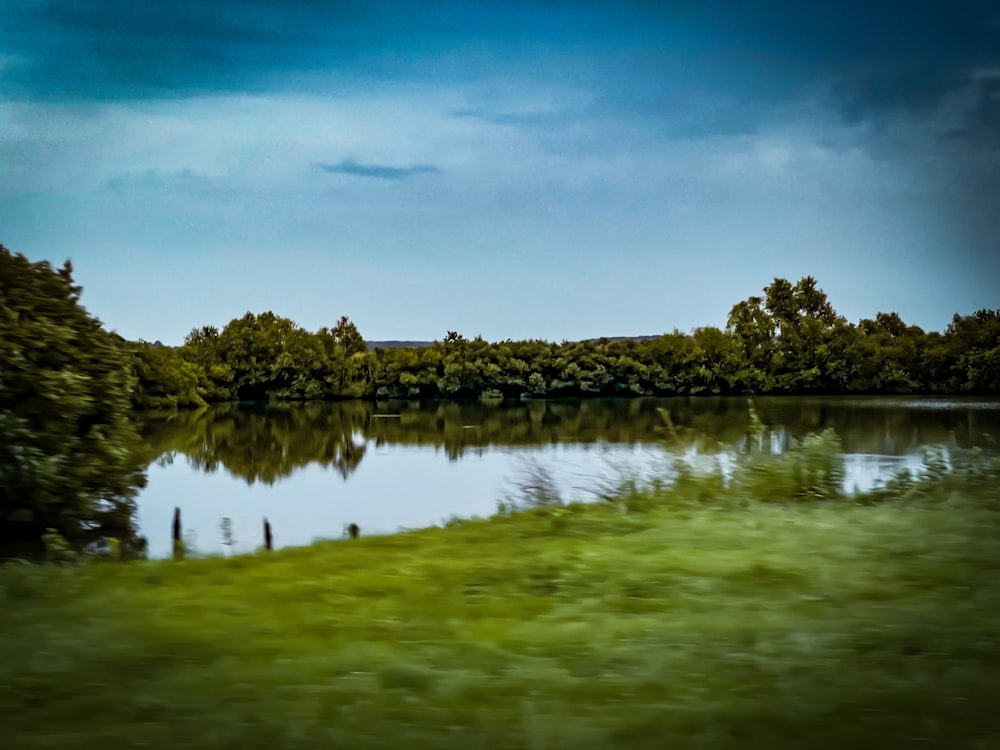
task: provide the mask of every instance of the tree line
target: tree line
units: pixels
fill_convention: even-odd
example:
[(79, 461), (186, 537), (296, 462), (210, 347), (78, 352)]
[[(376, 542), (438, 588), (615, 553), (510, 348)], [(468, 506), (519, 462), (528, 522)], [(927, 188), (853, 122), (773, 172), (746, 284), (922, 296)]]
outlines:
[[(890, 312), (852, 325), (836, 313), (812, 277), (792, 284), (782, 278), (732, 308), (725, 330), (707, 326), (687, 334), (675, 331), (651, 339), (572, 342), (470, 340), (453, 331), (428, 347), (370, 349), (355, 325), (346, 317), (314, 333), (270, 312), (237, 317), (221, 330), (208, 326), (190, 332), (182, 346), (167, 347), (128, 341), (108, 331), (80, 305), (81, 287), (74, 283), (70, 262), (57, 269), (47, 262), (33, 262), (0, 246), (0, 557), (56, 551), (60, 558), (112, 538), (121, 557), (142, 555), (144, 541), (134, 533), (135, 498), (150, 457), (138, 429), (140, 411), (152, 408), (202, 406), (210, 402), (244, 401), (475, 398), (483, 400), (550, 397), (797, 393), (1000, 393), (1000, 309), (955, 316), (945, 333), (921, 331)], [(348, 473), (362, 457), (349, 441), (312, 435), (301, 448)], [(209, 465), (232, 456), (234, 448), (215, 432), (197, 452)]]
[(677, 331), (646, 339), (607, 339), (556, 343), (539, 340), (488, 342), (479, 337), (470, 340), (453, 331), (428, 346), (369, 350), (357, 327), (345, 316), (332, 327), (311, 332), (269, 311), (234, 319), (220, 331), (211, 325), (192, 331), (180, 348), (123, 342), (130, 349), (138, 384), (134, 403), (141, 408), (195, 406), (222, 401), (353, 399), (513, 398), (773, 394), (1000, 394), (1000, 310), (982, 310), (967, 316), (956, 314), (944, 333), (907, 325), (897, 313), (882, 313), (853, 325), (837, 312), (811, 276), (794, 283), (778, 277), (758, 295), (733, 305), (725, 329), (701, 327), (688, 334)]

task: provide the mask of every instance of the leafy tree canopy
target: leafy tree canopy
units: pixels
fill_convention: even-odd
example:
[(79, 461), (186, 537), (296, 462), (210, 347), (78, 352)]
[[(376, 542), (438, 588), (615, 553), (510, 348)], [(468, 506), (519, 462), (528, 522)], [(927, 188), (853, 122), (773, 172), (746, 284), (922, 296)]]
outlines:
[(59, 535), (75, 550), (103, 536), (117, 537), (123, 552), (138, 552), (142, 542), (131, 535), (134, 493), (144, 483), (137, 432), (129, 420), (133, 383), (131, 360), (120, 339), (102, 329), (101, 324), (79, 304), (81, 288), (73, 284), (70, 262), (55, 271), (48, 262), (33, 263), (0, 245), (0, 491), (0, 545), (7, 551), (38, 552), (43, 535)]

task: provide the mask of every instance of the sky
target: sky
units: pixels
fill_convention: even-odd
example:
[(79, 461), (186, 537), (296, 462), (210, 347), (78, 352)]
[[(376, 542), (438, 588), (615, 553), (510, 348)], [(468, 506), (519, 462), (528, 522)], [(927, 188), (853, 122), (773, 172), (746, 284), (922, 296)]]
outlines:
[(191, 329), (269, 310), (314, 331), (347, 314), (367, 339), (439, 340), (450, 330), (491, 340), (541, 338), (556, 341), (724, 326), (730, 308), (778, 278), (815, 277), (839, 313), (854, 322), (891, 310), (927, 330), (943, 330), (955, 314), (1000, 307), (1000, 7), (994, 2), (812, 0), (630, 2), (220, 0), (147, 3), (128, 0), (0, 0), (0, 244), (33, 260), (72, 261), (87, 309), (124, 337), (179, 345)]

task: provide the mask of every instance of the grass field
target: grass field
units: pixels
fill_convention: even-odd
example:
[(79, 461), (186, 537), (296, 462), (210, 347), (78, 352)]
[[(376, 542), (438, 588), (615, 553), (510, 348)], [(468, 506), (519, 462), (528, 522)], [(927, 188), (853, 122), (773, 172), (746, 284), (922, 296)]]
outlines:
[(994, 486), (968, 480), (882, 504), (691, 501), (665, 491), (626, 502), (538, 509), (390, 536), (338, 541), (255, 556), (66, 567), (7, 564), (0, 571), (0, 748), (429, 748), (999, 748), (1000, 740), (1000, 511)]

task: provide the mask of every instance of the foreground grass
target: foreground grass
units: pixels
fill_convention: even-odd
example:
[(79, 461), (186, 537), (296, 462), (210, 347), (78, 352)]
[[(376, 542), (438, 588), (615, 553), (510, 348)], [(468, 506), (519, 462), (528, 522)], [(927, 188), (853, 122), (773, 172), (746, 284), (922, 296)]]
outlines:
[(188, 748), (665, 748), (1000, 748), (1000, 553), (1000, 512), (952, 497), (944, 504), (856, 506), (754, 505), (742, 508), (664, 508), (624, 513), (610, 504), (532, 512), (385, 537), (326, 543), (267, 555), (70, 568), (5, 566), (0, 573), (0, 747), (7, 749), (114, 747)]

